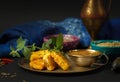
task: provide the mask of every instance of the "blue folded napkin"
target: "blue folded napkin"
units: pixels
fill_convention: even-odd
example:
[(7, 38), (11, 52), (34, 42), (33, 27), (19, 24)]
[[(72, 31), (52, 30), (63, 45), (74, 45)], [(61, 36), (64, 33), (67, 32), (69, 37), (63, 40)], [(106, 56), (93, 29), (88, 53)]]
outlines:
[[(21, 36), (25, 39), (27, 39), (27, 44), (25, 45), (30, 45), (34, 43), (36, 43), (37, 46), (41, 46), (43, 42), (43, 37), (48, 35), (61, 33), (66, 34), (70, 34), (78, 36), (80, 39), (80, 43), (79, 48), (85, 48), (89, 47), (91, 40), (91, 38), (85, 27), (82, 22), (81, 19), (75, 18), (68, 18), (64, 20), (59, 22), (53, 22), (48, 20), (44, 20), (36, 21), (20, 25), (16, 26), (5, 31), (1, 34), (0, 35), (0, 57), (11, 57), (9, 56), (10, 50), (10, 46), (16, 47), (16, 40)], [(119, 37), (120, 31), (119, 29), (120, 25), (120, 21), (118, 18), (117, 20), (113, 20), (107, 21), (101, 30), (98, 36), (96, 37), (99, 39), (120, 39), (120, 35)]]
[(36, 21), (20, 25), (14, 27), (7, 30), (0, 35), (0, 57), (5, 57), (7, 56), (8, 58), (10, 51), (10, 46), (16, 47), (16, 40), (21, 36), (25, 39), (27, 39), (27, 44), (25, 45), (30, 45), (34, 43), (36, 43), (37, 46), (41, 46), (43, 42), (43, 37), (48, 35), (61, 33), (66, 34), (70, 34), (75, 35), (79, 37), (80, 37), (80, 47), (83, 48), (81, 47), (85, 48), (89, 46), (90, 42), (91, 38), (90, 40), (90, 35), (88, 33), (81, 20), (76, 18), (68, 18), (64, 20), (59, 22), (52, 22), (48, 20), (46, 20)]

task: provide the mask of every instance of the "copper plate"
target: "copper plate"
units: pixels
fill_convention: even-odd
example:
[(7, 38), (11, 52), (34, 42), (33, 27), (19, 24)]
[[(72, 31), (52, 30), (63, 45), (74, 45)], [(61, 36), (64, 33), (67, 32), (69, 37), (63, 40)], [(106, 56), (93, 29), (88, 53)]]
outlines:
[[(91, 67), (81, 67), (74, 65), (72, 65), (69, 69), (69, 70), (64, 71), (60, 68), (53, 70), (55, 71), (42, 70), (38, 70), (34, 69), (29, 66), (29, 61), (23, 58), (22, 59), (21, 58), (19, 62), (18, 60), (18, 64), (21, 68), (31, 71), (45, 73), (80, 73), (92, 71), (96, 70), (106, 65), (103, 63), (105, 65), (98, 65)], [(105, 61), (105, 63), (106, 63), (106, 62)]]

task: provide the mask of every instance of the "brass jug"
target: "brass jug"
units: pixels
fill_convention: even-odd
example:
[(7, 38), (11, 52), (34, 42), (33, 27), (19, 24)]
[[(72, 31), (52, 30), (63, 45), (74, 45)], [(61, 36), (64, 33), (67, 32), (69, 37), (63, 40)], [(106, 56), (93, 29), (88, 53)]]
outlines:
[(83, 22), (86, 27), (92, 38), (92, 40), (94, 40), (101, 27), (101, 26), (104, 22), (106, 19), (107, 17), (108, 19), (111, 4), (111, 0), (109, 0), (108, 10), (107, 10), (104, 8), (102, 0), (86, 0), (84, 4), (83, 5), (82, 9), (81, 10), (80, 16)]

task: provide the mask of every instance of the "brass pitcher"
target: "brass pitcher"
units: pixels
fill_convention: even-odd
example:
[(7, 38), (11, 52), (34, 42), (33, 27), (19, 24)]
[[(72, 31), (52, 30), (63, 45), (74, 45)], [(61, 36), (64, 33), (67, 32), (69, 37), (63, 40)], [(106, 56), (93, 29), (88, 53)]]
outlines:
[(81, 10), (80, 17), (81, 17), (83, 22), (86, 27), (92, 38), (92, 40), (94, 40), (101, 27), (101, 26), (104, 22), (106, 19), (107, 17), (108, 19), (111, 4), (111, 0), (109, 0), (108, 10), (107, 10), (104, 8), (102, 0), (86, 0), (86, 1), (83, 5), (82, 9)]

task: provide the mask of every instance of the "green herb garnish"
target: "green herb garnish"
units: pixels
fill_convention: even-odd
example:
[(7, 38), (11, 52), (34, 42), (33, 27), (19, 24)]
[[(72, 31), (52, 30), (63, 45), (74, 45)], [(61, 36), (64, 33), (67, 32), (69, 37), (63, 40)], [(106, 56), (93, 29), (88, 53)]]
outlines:
[(29, 59), (31, 54), (31, 52), (35, 51), (37, 49), (39, 50), (42, 49), (46, 50), (44, 49), (52, 50), (61, 51), (63, 47), (63, 36), (64, 35), (60, 34), (56, 37), (53, 37), (47, 41), (43, 43), (41, 48), (35, 45), (35, 43), (34, 43), (31, 45), (27, 46), (25, 45), (27, 41), (28, 40), (21, 38), (23, 37), (19, 37), (17, 41), (17, 45), (16, 48), (15, 48), (11, 46), (10, 47), (10, 51), (11, 49), (10, 55), (12, 55), (14, 57), (21, 57), (20, 52), (21, 52), (26, 59)]
[(56, 39), (56, 43), (55, 47), (57, 48), (54, 49), (61, 50), (62, 50), (63, 46), (63, 35), (61, 34), (60, 33)]
[(52, 49), (56, 50), (61, 51), (63, 47), (63, 36), (64, 35), (60, 34), (57, 36), (53, 37), (46, 42), (43, 43), (42, 48), (43, 49)]
[(32, 44), (34, 45), (28, 46), (25, 45), (27, 41), (28, 40), (21, 38), (23, 37), (19, 37), (17, 41), (17, 45), (16, 48), (15, 48), (11, 46), (10, 47), (10, 51), (11, 49), (10, 55), (12, 55), (14, 57), (21, 57), (20, 52), (21, 52), (26, 59), (30, 59), (29, 58), (30, 55), (28, 54), (32, 54), (30, 53), (38, 48), (38, 47), (35, 46), (35, 43)]

